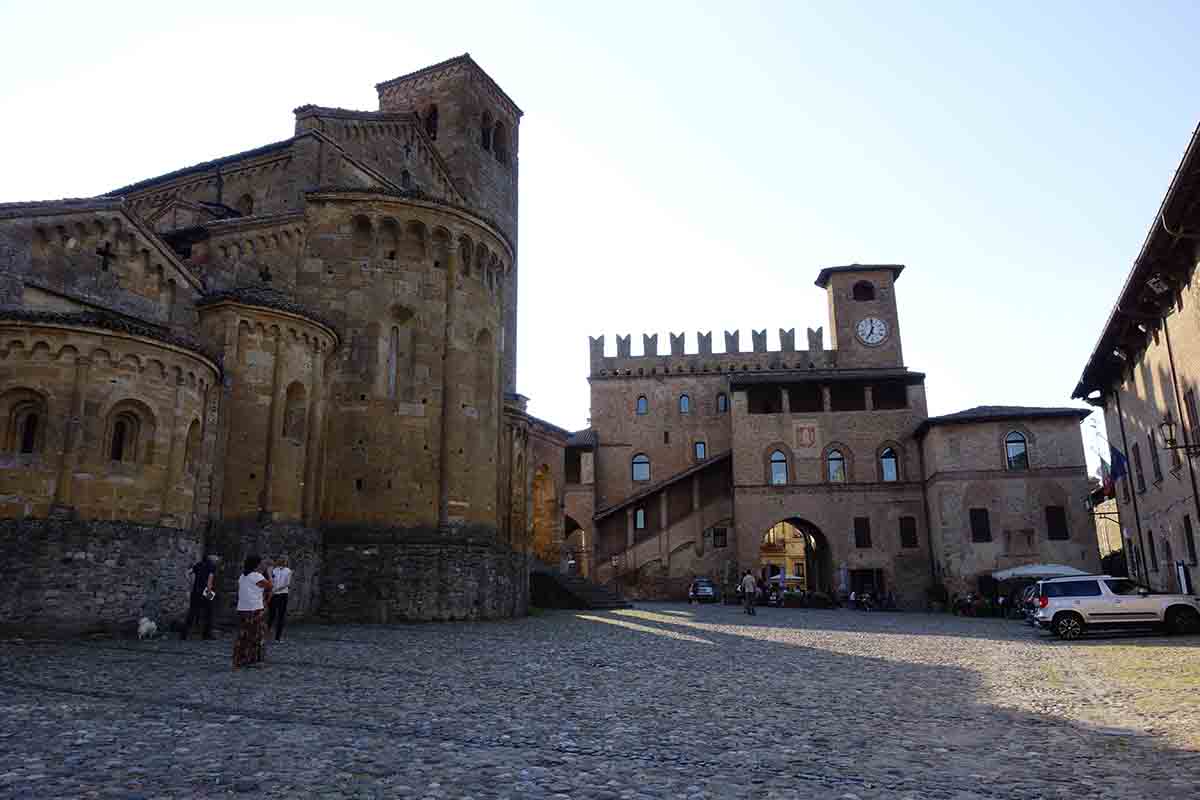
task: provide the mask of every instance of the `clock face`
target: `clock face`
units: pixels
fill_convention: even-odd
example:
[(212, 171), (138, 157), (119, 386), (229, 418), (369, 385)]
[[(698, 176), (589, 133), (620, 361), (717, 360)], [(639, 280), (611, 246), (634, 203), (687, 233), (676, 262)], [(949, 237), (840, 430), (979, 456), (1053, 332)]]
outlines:
[(882, 343), (888, 336), (888, 327), (886, 322), (876, 317), (867, 317), (858, 322), (856, 329), (856, 333), (858, 337), (864, 344), (871, 345), (877, 345)]

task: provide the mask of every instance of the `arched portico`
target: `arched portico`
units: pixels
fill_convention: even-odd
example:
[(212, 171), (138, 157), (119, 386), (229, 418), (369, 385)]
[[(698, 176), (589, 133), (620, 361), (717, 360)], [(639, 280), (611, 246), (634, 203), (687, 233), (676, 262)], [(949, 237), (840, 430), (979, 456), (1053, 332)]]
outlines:
[(832, 595), (834, 579), (830, 546), (825, 536), (815, 524), (797, 517), (782, 519), (771, 526), (762, 534), (758, 552), (758, 562), (755, 574), (765, 580), (783, 572), (799, 588), (809, 591), (818, 591)]

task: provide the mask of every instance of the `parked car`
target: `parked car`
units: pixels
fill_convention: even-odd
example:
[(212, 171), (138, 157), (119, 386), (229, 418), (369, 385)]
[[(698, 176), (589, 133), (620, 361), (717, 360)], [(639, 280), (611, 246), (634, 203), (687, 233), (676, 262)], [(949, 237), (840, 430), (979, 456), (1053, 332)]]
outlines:
[(1093, 575), (1043, 580), (1038, 583), (1038, 607), (1034, 617), (1038, 626), (1051, 631), (1061, 639), (1075, 639), (1091, 628), (1161, 627), (1172, 633), (1200, 633), (1200, 597), (1176, 594), (1155, 594), (1127, 578), (1104, 575)]
[(703, 603), (706, 602), (719, 602), (720, 598), (720, 591), (716, 585), (711, 579), (705, 578), (696, 578), (691, 583), (688, 590), (688, 600), (689, 604), (693, 602)]

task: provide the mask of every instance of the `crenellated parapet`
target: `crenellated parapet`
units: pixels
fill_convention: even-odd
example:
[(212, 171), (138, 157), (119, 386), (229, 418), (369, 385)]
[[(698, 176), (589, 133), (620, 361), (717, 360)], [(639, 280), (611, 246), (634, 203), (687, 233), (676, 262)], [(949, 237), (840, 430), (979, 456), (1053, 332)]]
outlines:
[(769, 370), (828, 369), (836, 366), (836, 351), (823, 348), (823, 328), (807, 329), (808, 350), (795, 349), (795, 329), (779, 329), (779, 350), (768, 350), (767, 329), (751, 331), (751, 349), (742, 350), (739, 330), (724, 331), (725, 351), (713, 353), (712, 331), (696, 333), (696, 351), (687, 351), (685, 333), (669, 333), (670, 354), (658, 354), (658, 333), (642, 335), (642, 354), (632, 355), (632, 335), (616, 335), (616, 355), (606, 354), (606, 336), (590, 337), (590, 377), (642, 376), (656, 374), (761, 371)]

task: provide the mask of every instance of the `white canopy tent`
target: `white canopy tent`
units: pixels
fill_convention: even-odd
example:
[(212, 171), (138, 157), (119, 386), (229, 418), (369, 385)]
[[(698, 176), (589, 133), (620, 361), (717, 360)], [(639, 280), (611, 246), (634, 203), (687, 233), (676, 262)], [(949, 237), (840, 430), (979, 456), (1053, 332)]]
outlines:
[(992, 578), (998, 581), (1013, 579), (1038, 579), (1075, 576), (1090, 574), (1082, 570), (1069, 566), (1057, 564), (1031, 564), (998, 571), (992, 573)]

